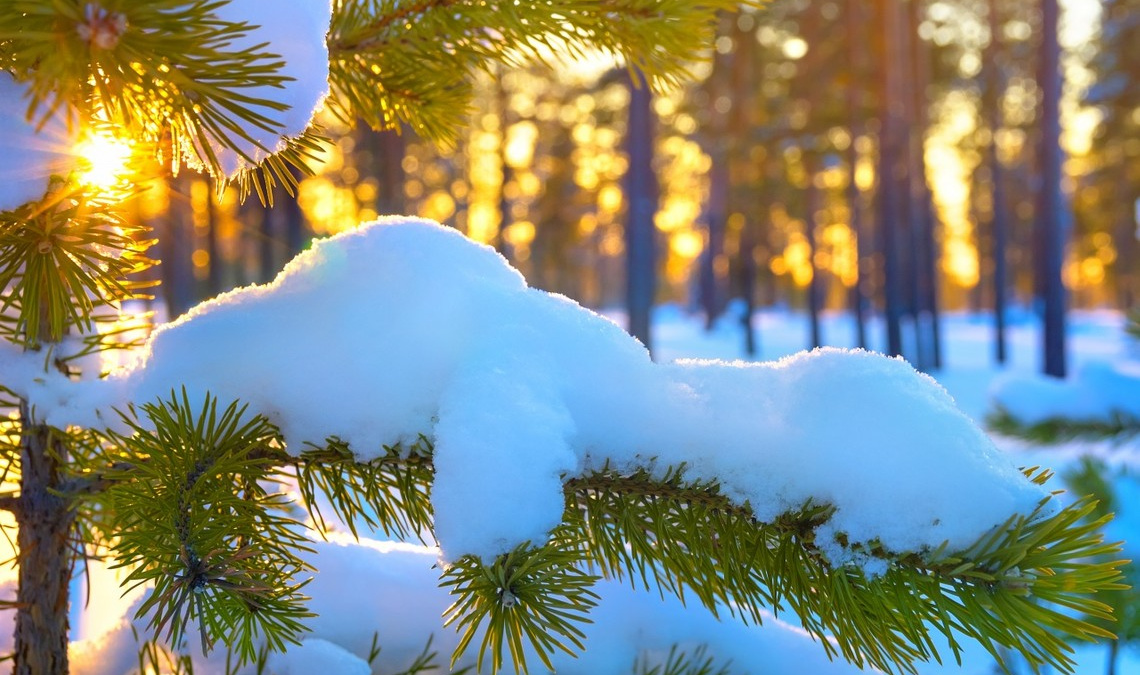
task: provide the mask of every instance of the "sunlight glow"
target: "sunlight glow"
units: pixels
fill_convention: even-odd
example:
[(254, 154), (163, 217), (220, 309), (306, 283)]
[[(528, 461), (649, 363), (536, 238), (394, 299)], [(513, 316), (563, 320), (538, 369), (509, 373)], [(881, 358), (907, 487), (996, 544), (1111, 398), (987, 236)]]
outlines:
[(89, 132), (75, 147), (74, 152), (80, 159), (81, 168), (79, 178), (83, 184), (103, 189), (112, 188), (129, 172), (129, 162), (132, 152), (131, 146), (124, 140), (103, 132)]

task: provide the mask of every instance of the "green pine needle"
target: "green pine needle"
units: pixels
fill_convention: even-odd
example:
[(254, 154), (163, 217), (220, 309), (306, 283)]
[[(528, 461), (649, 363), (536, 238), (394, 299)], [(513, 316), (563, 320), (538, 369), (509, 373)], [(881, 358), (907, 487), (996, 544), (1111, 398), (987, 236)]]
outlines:
[(223, 638), (245, 663), (253, 660), (262, 641), (276, 652), (299, 640), (308, 613), (302, 589), (308, 581), (297, 578), (310, 567), (297, 555), (310, 550), (302, 525), (287, 515), (288, 502), (282, 494), (267, 492), (265, 484), (274, 480), (275, 464), (262, 450), (279, 444), (278, 431), (261, 416), (248, 417), (244, 407), (234, 402), (220, 410), (217, 399), (210, 396), (195, 404), (184, 389), (181, 394), (125, 412), (121, 417), (131, 430), (130, 435), (110, 433), (107, 440), (118, 449), (118, 467), (103, 474), (110, 487), (96, 497), (113, 516), (115, 566), (127, 569), (124, 587), (154, 586), (137, 615), (150, 617), (150, 629), (179, 645), (192, 624), (197, 624), (204, 651)]
[(1140, 435), (1140, 419), (1122, 411), (1109, 412), (1103, 419), (1085, 419), (1079, 420), (1060, 417), (1053, 417), (1040, 422), (1029, 424), (1018, 419), (1006, 409), (999, 406), (986, 417), (985, 424), (991, 430), (1002, 435), (1023, 439), (1039, 444), (1058, 444), (1075, 440), (1094, 441), (1109, 440), (1120, 443)]

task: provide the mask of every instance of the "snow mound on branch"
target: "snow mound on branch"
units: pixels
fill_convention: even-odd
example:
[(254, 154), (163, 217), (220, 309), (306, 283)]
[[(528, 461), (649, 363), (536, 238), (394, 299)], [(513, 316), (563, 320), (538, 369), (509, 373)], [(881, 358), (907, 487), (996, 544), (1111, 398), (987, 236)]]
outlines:
[(1036, 374), (1012, 374), (997, 379), (991, 387), (990, 396), (992, 403), (1004, 410), (1021, 423), (1032, 426), (1053, 419), (1063, 419), (1075, 421), (1108, 421), (1114, 413), (1140, 419), (1140, 361), (1125, 360), (1115, 362), (1089, 361), (1080, 365), (1070, 378), (1063, 380)]
[[(307, 622), (311, 631), (301, 645), (270, 656), (269, 671), (280, 675), (322, 673), (347, 675), (372, 672), (364, 663), (376, 638), (380, 651), (374, 663), (375, 672), (390, 673), (408, 670), (430, 639), (436, 665), (446, 664), (459, 639), (456, 630), (442, 626), (441, 615), (455, 599), (439, 586), (436, 549), (389, 542), (344, 540), (312, 543), (316, 553), (305, 555), (321, 572), (305, 590), (312, 598), (309, 607), (318, 615)], [(614, 580), (602, 580), (593, 588), (603, 600), (590, 614), (592, 623), (583, 625), (586, 649), (576, 658), (556, 650), (551, 656), (557, 673), (568, 675), (629, 675), (636, 658), (649, 667), (662, 665), (674, 645), (689, 655), (703, 645), (718, 668), (725, 664), (732, 675), (763, 673), (770, 675), (853, 675), (864, 672), (843, 660), (830, 661), (810, 636), (765, 612), (763, 626), (721, 621), (697, 602), (685, 607), (676, 597), (644, 592)], [(136, 671), (138, 645), (126, 618), (101, 639), (72, 644), (71, 663), (73, 675), (125, 675)], [(199, 675), (221, 675), (224, 671), (224, 649), (204, 657), (194, 648), (196, 636), (188, 636), (189, 652)], [(474, 665), (475, 650), (471, 650), (457, 666)], [(139, 635), (146, 635), (145, 619), (136, 626)], [(253, 675), (251, 666), (238, 675)], [(528, 662), (538, 662), (531, 653)]]
[(0, 211), (12, 210), (43, 196), (47, 190), (49, 177), (53, 174), (66, 174), (75, 165), (75, 158), (71, 151), (75, 141), (75, 135), (68, 130), (66, 122), (58, 115), (53, 115), (37, 130), (42, 114), (27, 120), (28, 103), (25, 85), (16, 81), (9, 73), (0, 69), (0, 155), (3, 159), (0, 163)]
[(215, 143), (214, 149), (227, 176), (231, 177), (241, 170), (254, 167), (268, 156), (284, 149), (288, 140), (300, 136), (310, 125), (315, 113), (328, 95), (329, 57), (326, 40), (331, 20), (331, 0), (275, 0), (272, 4), (259, 0), (229, 0), (214, 11), (217, 18), (232, 23), (245, 23), (251, 26), (244, 37), (233, 40), (227, 51), (236, 52), (264, 45), (256, 52), (276, 55), (283, 62), (277, 73), (290, 78), (279, 87), (261, 86), (242, 90), (242, 95), (284, 104), (289, 107), (282, 111), (260, 108), (255, 110), (281, 126), (270, 131), (238, 120), (239, 127), (256, 143), (233, 136), (240, 150), (250, 157), (252, 163), (232, 150)]
[[(383, 446), (427, 436), (434, 441), (436, 477), (432, 495), (437, 536), (449, 560), (469, 553), (489, 558), (527, 540), (542, 541), (562, 517), (562, 478), (600, 467), (687, 465), (689, 479), (716, 479), (730, 498), (749, 505), (764, 521), (813, 501), (837, 508), (827, 530), (856, 544), (877, 541), (896, 552), (939, 547), (963, 548), (1016, 513), (1029, 513), (1046, 494), (1028, 481), (956, 407), (944, 389), (900, 360), (861, 351), (822, 349), (770, 363), (683, 362), (655, 365), (642, 345), (611, 322), (562, 297), (531, 289), (497, 252), (433, 222), (393, 217), (319, 242), (292, 261), (272, 284), (239, 289), (204, 304), (155, 332), (140, 363), (106, 381), (90, 382), (36, 402), (53, 423), (106, 424), (113, 421), (112, 406), (157, 400), (184, 386), (196, 401), (209, 391), (226, 401), (238, 398), (279, 426), (292, 453), (332, 436), (343, 438), (362, 459), (384, 453)], [(838, 564), (848, 559), (823, 536), (819, 541)]]

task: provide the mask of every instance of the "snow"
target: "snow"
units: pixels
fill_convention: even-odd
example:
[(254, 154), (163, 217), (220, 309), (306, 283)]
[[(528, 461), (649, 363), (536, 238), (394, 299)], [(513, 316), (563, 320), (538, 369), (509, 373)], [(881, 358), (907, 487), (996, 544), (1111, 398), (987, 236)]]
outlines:
[(1023, 424), (1032, 425), (1059, 418), (1075, 421), (1109, 421), (1113, 413), (1140, 419), (1140, 362), (1128, 359), (1115, 361), (1089, 361), (1077, 368), (1071, 377), (1064, 380), (1031, 374), (1011, 374), (997, 380), (991, 391), (993, 402)]
[[(335, 433), (365, 457), (423, 430), (437, 442), (437, 527), (444, 550), (387, 542), (317, 542), (311, 607), (317, 614), (302, 645), (272, 658), (270, 673), (362, 673), (375, 634), (382, 649), (376, 673), (406, 669), (428, 640), (445, 661), (457, 638), (439, 619), (450, 598), (438, 586), (438, 561), (469, 551), (487, 555), (524, 539), (541, 538), (560, 509), (560, 478), (611, 461), (623, 465), (687, 461), (694, 477), (718, 477), (729, 495), (765, 515), (796, 507), (808, 496), (840, 506), (827, 531), (888, 538), (900, 550), (919, 549), (959, 535), (968, 543), (992, 524), (1036, 504), (1042, 493), (1023, 480), (1013, 465), (1063, 465), (1073, 459), (1055, 452), (1031, 454), (1003, 440), (1001, 454), (956, 404), (979, 416), (985, 409), (984, 385), (995, 373), (984, 352), (989, 326), (974, 317), (950, 318), (947, 361), (954, 368), (938, 374), (958, 398), (901, 361), (846, 348), (794, 353), (801, 341), (785, 312), (766, 312), (756, 317), (768, 363), (670, 359), (685, 355), (739, 357), (740, 329), (725, 322), (708, 336), (676, 309), (661, 308), (655, 318), (659, 364), (617, 326), (563, 298), (531, 289), (496, 253), (435, 224), (409, 219), (388, 219), (322, 242), (292, 262), (275, 283), (229, 293), (156, 332), (141, 360), (110, 379), (77, 384), (43, 373), (43, 356), (0, 353), (4, 383), (33, 398), (37, 411), (59, 422), (112, 423), (110, 407), (166, 395), (177, 385), (244, 400), (282, 426), (292, 450)], [(633, 659), (648, 655), (661, 661), (676, 643), (688, 651), (707, 644), (718, 664), (731, 660), (733, 673), (854, 673), (849, 664), (828, 662), (820, 646), (774, 617), (758, 628), (716, 619), (706, 610), (609, 582), (600, 582), (601, 604), (590, 614), (586, 652), (576, 660), (558, 655), (561, 673), (628, 673)], [(124, 606), (106, 602), (88, 611), (111, 614), (110, 631), (73, 644), (74, 673), (120, 675), (137, 667), (136, 646)], [(1096, 330), (1074, 336), (1082, 354), (1111, 359), (1121, 347), (1103, 336), (1120, 332), (1119, 316), (1084, 318)], [(920, 665), (920, 673), (992, 673), (992, 660), (972, 645), (962, 666)], [(1033, 368), (1028, 318), (1011, 329), (1017, 372)], [(1080, 673), (1100, 672), (1103, 646), (1082, 650)], [(851, 345), (848, 323), (825, 316), (825, 334)], [(833, 544), (827, 551), (837, 561), (864, 564)], [(222, 673), (217, 654), (195, 672)], [(1124, 536), (1136, 528), (1122, 524), (1115, 532)]]
[(448, 561), (469, 553), (489, 559), (527, 541), (541, 541), (562, 519), (562, 479), (608, 464), (619, 469), (687, 465), (689, 478), (720, 481), (725, 494), (767, 521), (811, 502), (836, 507), (820, 544), (836, 564), (861, 563), (836, 543), (842, 534), (851, 544), (878, 543), (895, 552), (964, 548), (1014, 514), (1029, 514), (1047, 493), (1024, 477), (937, 383), (900, 360), (857, 350), (823, 349), (768, 363), (697, 361), (655, 364), (643, 347), (615, 324), (564, 298), (533, 289), (493, 250), (429, 221), (390, 218), (320, 242), (291, 262), (273, 283), (230, 292), (156, 331), (138, 363), (104, 381), (28, 383), (21, 391), (52, 424), (97, 426), (116, 422), (112, 408), (155, 400), (185, 386), (193, 401), (210, 392), (225, 400), (240, 399), (279, 426), (292, 453), (336, 435), (363, 458), (375, 457), (387, 447), (426, 434), (434, 440), (436, 476), (432, 497), (437, 538)]
[[(0, 158), (0, 211), (12, 210), (42, 197), (48, 189), (48, 178), (54, 174), (65, 174), (74, 167), (75, 157), (69, 153), (75, 142), (74, 134), (60, 115), (52, 115), (44, 123), (41, 111), (30, 120), (27, 118), (28, 110), (27, 87), (13, 78), (8, 72), (0, 70)], [(36, 128), (42, 122), (42, 127)]]
[[(317, 614), (303, 643), (270, 658), (268, 672), (278, 675), (306, 675), (313, 673), (353, 675), (373, 672), (363, 660), (377, 638), (380, 654), (373, 665), (379, 673), (402, 672), (420, 655), (430, 638), (437, 664), (445, 664), (459, 639), (454, 629), (442, 627), (441, 615), (453, 599), (438, 585), (437, 550), (425, 547), (364, 540), (337, 539), (313, 544), (317, 555), (308, 557), (322, 571), (305, 590), (313, 597), (310, 606)], [(558, 673), (565, 675), (629, 675), (636, 658), (650, 665), (663, 663), (674, 645), (689, 654), (704, 645), (718, 666), (728, 664), (733, 675), (764, 673), (772, 675), (854, 675), (862, 671), (843, 661), (829, 661), (823, 649), (800, 630), (766, 613), (763, 626), (747, 625), (732, 620), (722, 622), (700, 605), (683, 606), (675, 597), (663, 598), (614, 581), (601, 581), (594, 589), (603, 599), (590, 616), (592, 623), (584, 625), (586, 650), (576, 658), (559, 652), (551, 657)], [(72, 646), (72, 675), (125, 675), (136, 665), (131, 623), (124, 618), (105, 636)], [(196, 672), (219, 673), (226, 659), (222, 652), (205, 657), (191, 648)], [(473, 665), (475, 653), (468, 653), (458, 666)], [(145, 634), (143, 621), (134, 628)]]
[(230, 178), (241, 170), (254, 167), (268, 156), (285, 149), (288, 139), (299, 137), (310, 125), (314, 115), (328, 94), (329, 58), (326, 41), (331, 19), (331, 0), (275, 0), (268, 12), (264, 0), (229, 0), (215, 9), (215, 15), (223, 21), (248, 24), (252, 27), (243, 37), (233, 40), (227, 51), (235, 52), (258, 47), (257, 52), (272, 54), (282, 62), (277, 74), (290, 78), (279, 87), (261, 86), (240, 90), (243, 96), (285, 104), (287, 109), (278, 111), (263, 107), (252, 107), (254, 111), (268, 118), (280, 126), (267, 130), (244, 121), (234, 120), (248, 138), (231, 135), (238, 148), (248, 159), (216, 142), (213, 149), (217, 152), (224, 172)]
[[(411, 545), (363, 540), (358, 544), (339, 538), (330, 543), (315, 543), (318, 553), (312, 562), (321, 571), (307, 588), (317, 615), (306, 638), (334, 644), (361, 659), (367, 656), (375, 633), (382, 649), (375, 673), (398, 672), (409, 665), (430, 637), (444, 664), (457, 638), (453, 630), (441, 628), (440, 614), (451, 600), (437, 588), (439, 551)], [(675, 640), (687, 647), (705, 643), (718, 664), (731, 659), (737, 673), (800, 674), (856, 673), (844, 662), (827, 662), (821, 648), (792, 627), (770, 619), (761, 627), (745, 627), (730, 619), (719, 624), (698, 605), (682, 610), (671, 600), (603, 582), (598, 588), (604, 597), (590, 616), (597, 623), (586, 626), (588, 651), (577, 661), (566, 660), (562, 673), (630, 672), (631, 656), (639, 650), (653, 650), (660, 659)], [(957, 405), (979, 420), (989, 408), (988, 384), (999, 372), (1030, 373), (1037, 368), (1038, 333), (1031, 315), (1014, 317), (1009, 330), (1011, 364), (1000, 370), (990, 356), (992, 324), (983, 316), (957, 314), (944, 317), (945, 370), (934, 375), (951, 390)], [(137, 667), (136, 644), (123, 618), (129, 608), (114, 602), (117, 591), (105, 572), (85, 618), (72, 622), (87, 641), (72, 643), (73, 671), (79, 675), (124, 675)], [(658, 358), (663, 361), (692, 356), (734, 359), (742, 356), (742, 338), (737, 324), (721, 324), (711, 333), (704, 332), (701, 321), (673, 307), (659, 307), (654, 315), (654, 335)], [(1071, 324), (1072, 355), (1077, 368), (1091, 360), (1120, 359), (1129, 353), (1119, 314), (1107, 312), (1073, 314)], [(1109, 461), (1113, 467), (1140, 470), (1140, 456), (1134, 446), (1076, 445), (1031, 450), (1018, 442), (999, 438), (1000, 446), (1020, 465), (1042, 464), (1062, 471), (1083, 454), (1092, 453)], [(807, 318), (781, 309), (767, 309), (754, 316), (764, 359), (778, 359), (796, 353), (807, 340)], [(930, 663), (917, 666), (921, 675), (991, 675), (998, 670), (982, 647), (966, 642), (963, 665)], [(824, 334), (833, 344), (849, 346), (855, 344), (850, 315), (828, 314), (823, 317)], [(1078, 675), (1099, 675), (1105, 671), (1106, 645), (1077, 646)], [(1136, 517), (1116, 520), (1113, 535), (1136, 540)], [(1125, 649), (1117, 673), (1140, 672), (1140, 654)], [(10, 648), (11, 612), (0, 613), (0, 653)], [(869, 325), (872, 345), (882, 344), (881, 324)], [(199, 662), (198, 674), (221, 675), (221, 665), (210, 668)], [(292, 653), (274, 660), (275, 667), (286, 668), (293, 657)], [(8, 579), (2, 597), (12, 597), (12, 579)], [(1121, 492), (1121, 498), (1132, 504), (1134, 492)], [(336, 673), (330, 666), (312, 672)], [(7, 381), (10, 370), (0, 367)], [(114, 626), (108, 633), (100, 625)]]

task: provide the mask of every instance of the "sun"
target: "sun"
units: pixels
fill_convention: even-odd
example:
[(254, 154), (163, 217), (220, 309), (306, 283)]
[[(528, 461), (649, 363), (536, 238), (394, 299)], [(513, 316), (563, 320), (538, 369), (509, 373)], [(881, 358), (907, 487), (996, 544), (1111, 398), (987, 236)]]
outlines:
[(131, 146), (124, 140), (103, 132), (90, 132), (74, 147), (74, 152), (80, 161), (79, 179), (81, 183), (103, 189), (113, 188), (128, 172), (128, 167), (132, 152)]

